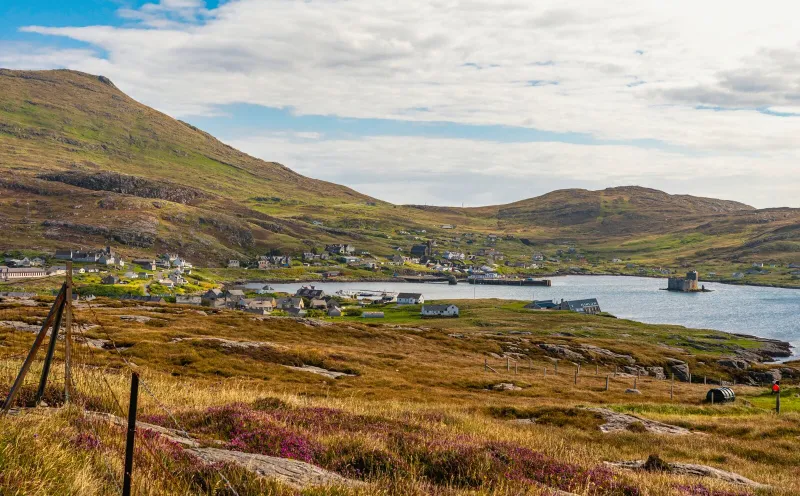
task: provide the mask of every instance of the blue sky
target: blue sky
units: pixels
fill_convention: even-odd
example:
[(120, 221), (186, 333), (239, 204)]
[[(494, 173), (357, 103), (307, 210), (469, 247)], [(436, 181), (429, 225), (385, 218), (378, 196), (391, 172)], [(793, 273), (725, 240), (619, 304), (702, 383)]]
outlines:
[(472, 1), (446, 8), (420, 0), (386, 4), (360, 0), (266, 0), (36, 1), (8, 0), (0, 5), (0, 67), (33, 69), (68, 68), (109, 76), (120, 89), (146, 104), (199, 127), (255, 156), (281, 162), (303, 174), (342, 183), (391, 202), (482, 204), (512, 201), (560, 188), (637, 184), (669, 191), (729, 198), (760, 206), (798, 205), (795, 179), (800, 156), (794, 137), (800, 130), (800, 37), (790, 25), (795, 3), (781, 0), (771, 9), (745, 13), (727, 11), (711, 31), (699, 20), (718, 13), (723, 2), (711, 0), (702, 4), (682, 0), (659, 6), (628, 0), (600, 8), (577, 0), (530, 2), (502, 0), (489, 11)]

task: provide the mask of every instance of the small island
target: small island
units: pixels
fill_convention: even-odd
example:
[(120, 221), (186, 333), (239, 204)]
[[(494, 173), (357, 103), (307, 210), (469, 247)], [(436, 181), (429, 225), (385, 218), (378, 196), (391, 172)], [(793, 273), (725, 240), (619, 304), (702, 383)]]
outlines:
[(692, 271), (687, 273), (685, 278), (675, 277), (670, 277), (668, 280), (668, 291), (683, 292), (712, 292), (703, 286), (699, 286), (699, 273), (696, 271)]

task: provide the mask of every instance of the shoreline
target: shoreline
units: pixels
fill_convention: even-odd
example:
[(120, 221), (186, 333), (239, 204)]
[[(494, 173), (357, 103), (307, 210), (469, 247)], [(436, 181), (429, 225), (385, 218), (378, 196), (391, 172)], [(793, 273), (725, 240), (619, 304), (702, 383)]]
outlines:
[[(442, 282), (408, 281), (402, 278), (386, 277), (387, 278), (364, 279), (365, 278), (345, 279), (295, 279), (291, 280), (281, 279), (258, 279), (236, 280), (229, 284), (254, 284), (258, 283), (269, 284), (302, 284), (325, 283), (372, 283), (385, 282), (409, 284), (447, 284)], [(664, 277), (652, 275), (642, 275), (607, 273), (568, 274), (553, 273), (538, 275), (533, 278), (537, 279), (576, 276), (603, 277), (603, 276), (641, 278), (656, 279), (668, 279), (668, 277)], [(710, 283), (744, 287), (774, 288), (777, 289), (800, 290), (800, 285), (789, 285), (758, 283), (740, 283), (732, 281), (712, 280), (700, 280), (699, 283)], [(459, 280), (459, 283), (465, 283), (465, 280)]]

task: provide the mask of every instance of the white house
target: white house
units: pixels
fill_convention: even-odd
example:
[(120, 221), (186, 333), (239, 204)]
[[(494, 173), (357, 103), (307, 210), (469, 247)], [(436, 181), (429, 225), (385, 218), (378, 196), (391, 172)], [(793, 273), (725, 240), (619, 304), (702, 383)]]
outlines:
[(459, 317), (459, 309), (456, 305), (450, 304), (442, 304), (440, 305), (423, 305), (421, 315), (427, 317)]
[(238, 260), (229, 260), (228, 263), (228, 268), (239, 268), (240, 266), (240, 261)]
[(410, 305), (423, 304), (425, 300), (422, 294), (416, 293), (399, 293), (397, 297), (397, 303), (401, 305)]
[(465, 254), (460, 252), (455, 252), (445, 251), (442, 257), (448, 260), (464, 260), (465, 258)]

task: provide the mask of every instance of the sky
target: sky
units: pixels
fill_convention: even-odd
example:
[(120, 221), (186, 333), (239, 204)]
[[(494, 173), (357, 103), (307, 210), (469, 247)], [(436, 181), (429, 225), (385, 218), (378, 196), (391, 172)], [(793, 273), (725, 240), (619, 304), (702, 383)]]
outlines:
[(610, 1), (570, 0), (402, 0), (150, 0), (3, 0), (0, 4), (0, 67), (19, 69), (70, 68), (108, 77), (123, 91), (143, 103), (206, 130), (232, 146), (265, 160), (281, 162), (301, 174), (350, 186), (366, 194), (395, 203), (473, 206), (506, 203), (564, 188), (598, 189), (635, 184), (667, 191), (736, 200), (759, 207), (800, 206), (800, 28), (800, 3), (790, 0), (757, 3), (734, 0), (620, 0)]

